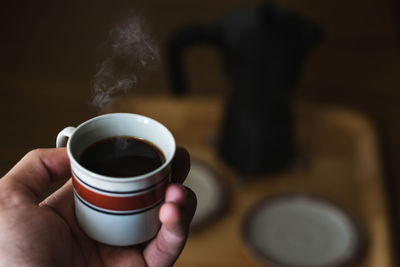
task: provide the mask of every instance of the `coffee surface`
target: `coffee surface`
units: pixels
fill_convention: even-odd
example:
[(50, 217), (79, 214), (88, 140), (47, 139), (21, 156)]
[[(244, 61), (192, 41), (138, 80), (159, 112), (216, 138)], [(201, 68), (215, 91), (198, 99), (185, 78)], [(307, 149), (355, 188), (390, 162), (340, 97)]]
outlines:
[(89, 170), (102, 175), (114, 177), (130, 177), (144, 174), (153, 171), (162, 165), (165, 161), (164, 155), (162, 153), (156, 146), (145, 140), (132, 137), (120, 136), (122, 137), (112, 137), (101, 140), (89, 146), (82, 154), (79, 160), (81, 165)]

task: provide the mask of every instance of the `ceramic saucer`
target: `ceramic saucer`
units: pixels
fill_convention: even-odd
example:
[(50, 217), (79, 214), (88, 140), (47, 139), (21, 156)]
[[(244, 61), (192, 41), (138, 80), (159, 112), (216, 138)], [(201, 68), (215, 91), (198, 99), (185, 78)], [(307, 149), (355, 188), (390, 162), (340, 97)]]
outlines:
[(196, 193), (197, 199), (197, 208), (191, 226), (194, 228), (198, 228), (203, 226), (219, 216), (226, 206), (227, 194), (227, 189), (219, 178), (215, 171), (204, 162), (199, 160), (193, 159), (191, 165), (191, 169), (183, 185), (190, 187)]
[(247, 246), (265, 263), (281, 266), (306, 266), (310, 267), (333, 266), (348, 266), (360, 253), (361, 242), (360, 237), (360, 232), (356, 226), (354, 220), (340, 207), (325, 199), (305, 194), (288, 194), (263, 200), (256, 204), (248, 213), (244, 220), (242, 230), (243, 238)]

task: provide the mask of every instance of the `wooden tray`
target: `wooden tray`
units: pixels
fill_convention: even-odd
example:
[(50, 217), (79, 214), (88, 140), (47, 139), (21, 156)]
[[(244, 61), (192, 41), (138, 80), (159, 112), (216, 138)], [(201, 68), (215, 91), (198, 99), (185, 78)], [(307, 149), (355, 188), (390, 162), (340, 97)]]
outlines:
[(255, 203), (263, 198), (281, 193), (294, 192), (313, 193), (332, 200), (352, 214), (368, 238), (368, 247), (364, 256), (356, 266), (375, 267), (393, 266), (392, 260), (387, 216), (382, 186), (382, 176), (375, 133), (369, 121), (354, 112), (339, 108), (306, 104), (296, 104), (296, 122), (298, 145), (303, 154), (311, 159), (306, 166), (294, 168), (278, 174), (258, 178), (244, 183), (231, 168), (223, 163), (217, 156), (212, 140), (217, 136), (223, 103), (220, 99), (198, 98), (189, 98), (147, 97), (134, 95), (115, 104), (109, 111), (138, 113), (149, 116), (165, 124), (174, 134), (178, 144), (187, 147), (193, 157), (199, 158), (217, 170), (230, 188), (232, 199), (229, 211), (221, 218), (201, 231), (191, 233), (187, 245), (175, 266), (253, 266), (259, 264), (252, 252), (246, 248), (241, 238), (240, 229), (244, 214)]

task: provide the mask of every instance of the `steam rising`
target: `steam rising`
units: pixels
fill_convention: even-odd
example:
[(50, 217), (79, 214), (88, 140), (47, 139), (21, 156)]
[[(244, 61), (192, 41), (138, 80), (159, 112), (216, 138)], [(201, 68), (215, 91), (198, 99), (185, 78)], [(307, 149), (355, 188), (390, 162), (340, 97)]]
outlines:
[(111, 52), (109, 56), (101, 65), (93, 80), (94, 95), (91, 102), (97, 108), (101, 109), (117, 97), (136, 87), (137, 83), (137, 76), (142, 70), (155, 67), (159, 60), (159, 53), (152, 40), (145, 31), (140, 19), (136, 17), (128, 20), (126, 23), (119, 25), (110, 31), (111, 47)]

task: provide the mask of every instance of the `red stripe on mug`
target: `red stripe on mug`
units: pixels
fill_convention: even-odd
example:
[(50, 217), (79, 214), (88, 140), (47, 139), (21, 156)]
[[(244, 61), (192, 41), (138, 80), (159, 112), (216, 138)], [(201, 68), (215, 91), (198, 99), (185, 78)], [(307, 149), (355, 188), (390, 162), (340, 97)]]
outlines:
[(166, 179), (154, 188), (150, 190), (140, 194), (132, 196), (115, 196), (105, 195), (91, 190), (83, 185), (73, 176), (73, 185), (76, 192), (82, 199), (91, 204), (97, 207), (110, 210), (119, 211), (126, 211), (137, 210), (142, 209), (148, 207), (164, 198), (166, 188), (168, 179)]

